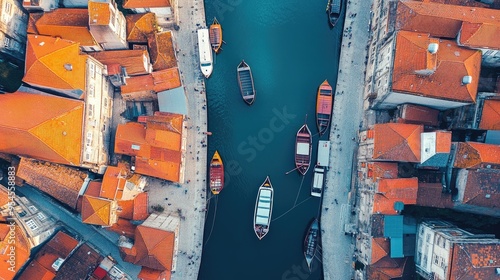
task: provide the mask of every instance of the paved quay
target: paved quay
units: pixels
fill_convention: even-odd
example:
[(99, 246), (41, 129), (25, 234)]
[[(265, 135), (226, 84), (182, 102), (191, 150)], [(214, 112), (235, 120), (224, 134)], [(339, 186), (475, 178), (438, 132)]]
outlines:
[(353, 279), (354, 269), (353, 265), (355, 244), (353, 237), (344, 234), (344, 225), (356, 222), (356, 212), (352, 205), (356, 193), (352, 188), (352, 177), (356, 174), (355, 164), (359, 130), (362, 126), (363, 112), (363, 96), (364, 88), (363, 79), (365, 75), (367, 50), (369, 35), (369, 25), (370, 11), (373, 0), (359, 1), (351, 1), (346, 1), (346, 7), (338, 74), (330, 135), (331, 146), (330, 161), (330, 167), (327, 173), (322, 205), (321, 217), (322, 239), (322, 256), (324, 279)]

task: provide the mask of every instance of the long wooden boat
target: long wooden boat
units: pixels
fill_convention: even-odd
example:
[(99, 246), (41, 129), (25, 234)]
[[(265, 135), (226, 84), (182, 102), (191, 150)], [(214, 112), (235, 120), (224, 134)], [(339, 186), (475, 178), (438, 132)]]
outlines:
[(209, 34), (209, 30), (205, 28), (197, 30), (198, 39), (199, 57), (201, 70), (206, 79), (211, 75), (213, 69), (213, 61), (212, 52), (210, 44)]
[(254, 213), (254, 219), (253, 224), (255, 233), (260, 241), (269, 231), (272, 214), (273, 202), (273, 188), (269, 176), (267, 176), (264, 182), (259, 188), (256, 201)]
[(218, 152), (219, 151), (215, 151), (214, 155), (211, 161), (210, 166), (209, 172), (210, 176), (210, 188), (211, 192), (215, 195), (219, 194), (222, 189), (224, 188), (224, 169), (223, 162)]
[(342, 2), (345, 0), (329, 0), (327, 6), (326, 11), (328, 15), (330, 24), (333, 28), (335, 26), (340, 17), (342, 9)]
[(209, 29), (210, 41), (213, 50), (217, 53), (221, 50), (222, 42), (223, 42), (222, 35), (222, 28), (220, 24), (216, 18), (214, 17), (213, 23), (211, 24)]
[(326, 79), (319, 87), (317, 93), (316, 116), (317, 125), (320, 136), (324, 134), (327, 130), (330, 124), (332, 112), (333, 98), (332, 92), (332, 88)]
[(316, 253), (317, 246), (319, 241), (319, 223), (318, 219), (314, 218), (311, 222), (308, 228), (304, 242), (303, 247), (304, 254), (309, 270), (311, 270), (311, 265)]
[(306, 123), (298, 130), (296, 135), (295, 154), (295, 161), (296, 169), (304, 176), (308, 170), (310, 166), (312, 150), (312, 137), (311, 132), (308, 127)]
[(255, 99), (255, 91), (253, 78), (250, 66), (243, 60), (238, 66), (237, 68), (237, 72), (238, 82), (241, 94), (244, 101), (246, 103), (249, 105), (253, 104), (253, 103)]

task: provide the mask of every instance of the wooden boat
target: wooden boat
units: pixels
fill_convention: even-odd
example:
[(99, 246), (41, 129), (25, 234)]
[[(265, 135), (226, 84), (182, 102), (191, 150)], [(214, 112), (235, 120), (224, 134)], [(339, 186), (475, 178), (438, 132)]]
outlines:
[(303, 246), (304, 255), (306, 259), (306, 260), (309, 270), (311, 270), (311, 265), (315, 255), (319, 239), (319, 222), (315, 217), (311, 222), (307, 231)]
[(271, 182), (269, 176), (267, 176), (264, 182), (259, 188), (256, 201), (254, 213), (254, 220), (253, 224), (255, 233), (260, 240), (268, 233), (270, 225), (272, 213), (273, 203), (273, 190)]
[(333, 99), (332, 92), (332, 88), (329, 84), (327, 80), (326, 80), (319, 86), (317, 94), (316, 115), (317, 126), (318, 128), (320, 136), (324, 134), (327, 130), (330, 124), (332, 112)]
[(224, 169), (223, 162), (218, 152), (219, 151), (215, 151), (214, 155), (211, 161), (210, 166), (209, 172), (210, 176), (210, 189), (213, 194), (216, 195), (220, 193), (224, 186)]
[(342, 1), (344, 0), (329, 0), (327, 6), (326, 11), (328, 15), (329, 19), (329, 22), (332, 27), (334, 27), (340, 17), (342, 9)]
[(222, 37), (222, 29), (220, 24), (216, 18), (214, 17), (213, 23), (211, 25), (209, 29), (209, 32), (210, 42), (213, 50), (217, 53), (221, 50), (222, 42), (223, 42)]
[(295, 161), (296, 169), (304, 176), (308, 170), (310, 166), (312, 150), (312, 137), (311, 132), (308, 127), (306, 123), (298, 130), (296, 137), (295, 152)]
[(239, 85), (241, 94), (244, 101), (246, 103), (249, 105), (253, 104), (253, 103), (255, 99), (255, 91), (253, 78), (252, 74), (251, 69), (245, 61), (244, 60), (238, 65), (237, 70), (238, 83)]

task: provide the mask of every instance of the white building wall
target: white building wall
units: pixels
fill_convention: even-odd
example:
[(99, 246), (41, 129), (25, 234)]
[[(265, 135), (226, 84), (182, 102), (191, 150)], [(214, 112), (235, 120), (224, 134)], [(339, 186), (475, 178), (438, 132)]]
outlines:
[(423, 224), (419, 224), (417, 230), (418, 234), (417, 236), (416, 253), (415, 264), (418, 270), (419, 268), (426, 273), (430, 274), (432, 270), (432, 263), (434, 242), (434, 238), (435, 233), (432, 229), (427, 226)]

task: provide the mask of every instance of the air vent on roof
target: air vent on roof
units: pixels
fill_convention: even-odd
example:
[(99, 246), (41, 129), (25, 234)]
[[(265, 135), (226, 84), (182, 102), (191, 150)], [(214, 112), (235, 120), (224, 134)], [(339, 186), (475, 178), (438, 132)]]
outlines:
[(439, 46), (437, 43), (431, 43), (428, 45), (428, 49), (427, 50), (432, 54), (433, 54), (437, 53)]
[(495, 268), (495, 271), (497, 275), (500, 275), (500, 268)]
[(44, 42), (40, 42), (39, 45), (42, 46), (46, 43)]
[(485, 197), (489, 199), (491, 196), (490, 194), (486, 194)]
[(470, 84), (472, 81), (472, 76), (464, 76), (462, 79), (462, 83), (463, 85)]
[(64, 68), (68, 71), (72, 71), (72, 64), (68, 63), (66, 63), (65, 65), (64, 63)]
[(65, 259), (59, 258), (57, 260), (56, 259), (52, 265), (52, 268), (56, 271), (58, 271), (61, 265), (63, 264), (64, 260)]

